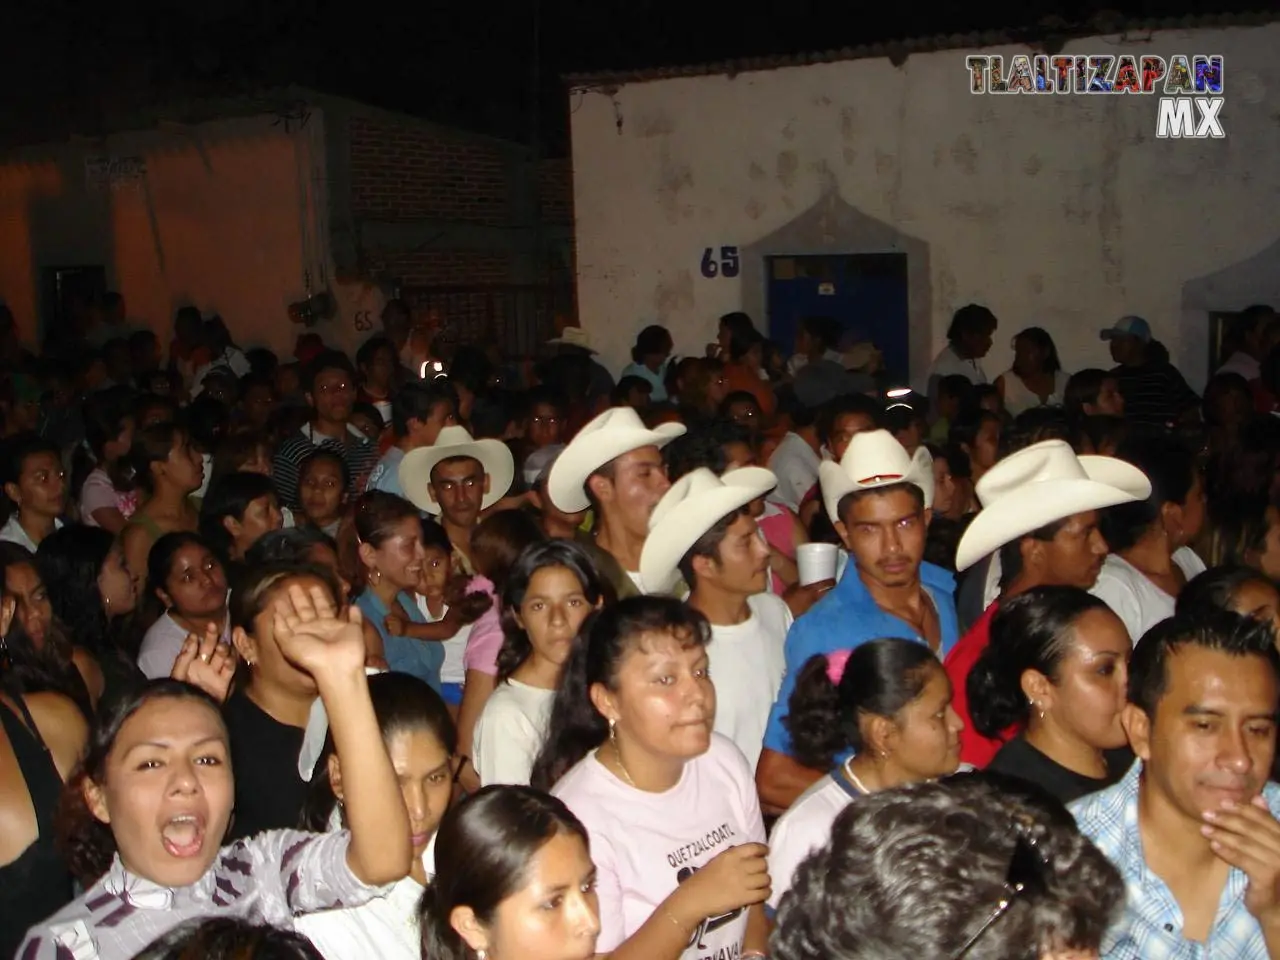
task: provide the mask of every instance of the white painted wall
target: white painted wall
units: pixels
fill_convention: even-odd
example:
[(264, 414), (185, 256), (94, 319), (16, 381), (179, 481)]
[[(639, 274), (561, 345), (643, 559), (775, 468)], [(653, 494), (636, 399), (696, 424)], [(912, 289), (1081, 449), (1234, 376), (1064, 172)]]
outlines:
[[(220, 312), (240, 346), (269, 346), (287, 357), (301, 328), (288, 322), (287, 305), (303, 297), (305, 270), (317, 288), (332, 274), (325, 213), (327, 206), (323, 115), (315, 109), (305, 127), (287, 132), (273, 117), (261, 116), (114, 135), (99, 141), (77, 140), (0, 157), (0, 296), (14, 312), (26, 341), (35, 342), (40, 304), (39, 269), (48, 266), (98, 264), (106, 266), (108, 288), (122, 292), (132, 324), (155, 329), (166, 347), (172, 334), (172, 318), (177, 307), (191, 302), (207, 315)], [(143, 157), (146, 173), (141, 184), (95, 191), (86, 183), (85, 156)], [(381, 298), (357, 288), (334, 291), (344, 310), (381, 309)], [(316, 328), (324, 337), (351, 349), (341, 333), (353, 331), (353, 323), (333, 320)]]
[[(973, 96), (961, 50), (912, 55), (902, 68), (880, 58), (726, 75), (631, 83), (612, 93), (586, 90), (571, 93), (580, 314), (604, 360), (620, 368), (640, 327), (658, 321), (672, 329), (678, 352), (701, 352), (722, 312), (747, 308), (764, 327), (762, 253), (872, 252), (883, 247), (868, 222), (913, 238), (928, 257), (917, 257), (911, 282), (913, 376), (941, 346), (953, 309), (972, 300), (988, 304), (1002, 320), (994, 350), (984, 363), (992, 377), (1008, 367), (1010, 336), (1023, 326), (1042, 325), (1052, 332), (1067, 369), (1111, 364), (1096, 331), (1126, 312), (1144, 314), (1194, 382), (1204, 377), (1208, 309), (1233, 310), (1257, 301), (1280, 303), (1280, 105), (1273, 76), (1280, 26), (1168, 32), (1072, 42), (1064, 54), (1221, 54), (1224, 58), (1224, 141), (1156, 140), (1157, 96)], [(757, 248), (738, 280), (704, 279), (698, 268), (703, 249), (727, 244)], [(767, 238), (802, 220), (784, 241), (807, 249), (780, 249)], [(1009, 47), (981, 51), (1009, 56), (1031, 50)]]

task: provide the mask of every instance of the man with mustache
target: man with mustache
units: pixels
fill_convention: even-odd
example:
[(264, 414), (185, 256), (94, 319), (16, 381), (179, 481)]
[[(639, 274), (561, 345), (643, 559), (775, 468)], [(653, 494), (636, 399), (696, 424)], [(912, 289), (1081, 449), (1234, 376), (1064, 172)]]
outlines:
[(1280, 951), (1280, 786), (1267, 782), (1275, 751), (1277, 710), (1280, 706), (1280, 659), (1270, 625), (1217, 611), (1167, 619), (1143, 635), (1129, 665), (1128, 700), (1121, 719), (1138, 760), (1118, 784), (1069, 805), (1081, 830), (1113, 861), (1127, 883), (1125, 911), (1103, 940), (1102, 960), (1227, 957), (1233, 960), (1277, 960)]
[(923, 446), (912, 457), (887, 430), (871, 430), (853, 436), (839, 463), (822, 463), (819, 475), (825, 509), (851, 558), (836, 587), (794, 623), (785, 644), (786, 674), (770, 715), (756, 774), (758, 791), (769, 812), (781, 812), (826, 771), (806, 767), (791, 755), (791, 739), (786, 725), (797, 674), (810, 657), (850, 650), (869, 640), (885, 637), (905, 637), (927, 644), (941, 659), (958, 639), (958, 622), (953, 597), (955, 580), (947, 571), (923, 561), (926, 533), (931, 514), (933, 487), (932, 459)]
[(777, 486), (776, 475), (760, 467), (746, 467), (728, 471), (719, 477), (706, 467), (696, 469), (677, 480), (654, 508), (640, 562), (641, 580), (658, 592), (669, 590), (678, 574), (691, 589), (687, 604), (702, 613), (711, 624), (711, 640), (707, 647), (711, 676), (716, 689), (715, 731), (733, 740), (754, 769), (760, 752), (771, 705), (781, 684), (784, 667), (784, 643), (793, 618), (784, 600), (768, 592), (769, 548), (750, 513), (750, 504)]

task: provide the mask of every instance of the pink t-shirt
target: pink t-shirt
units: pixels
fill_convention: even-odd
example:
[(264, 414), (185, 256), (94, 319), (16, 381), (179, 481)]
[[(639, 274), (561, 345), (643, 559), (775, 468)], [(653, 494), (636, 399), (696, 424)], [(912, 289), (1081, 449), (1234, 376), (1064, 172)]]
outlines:
[[(686, 763), (680, 781), (669, 791), (659, 794), (641, 791), (623, 782), (597, 760), (594, 751), (572, 768), (552, 790), (588, 828), (592, 858), (596, 866), (601, 929), (596, 952), (611, 953), (639, 929), (676, 887), (725, 849), (749, 842), (766, 842), (753, 773), (739, 749), (728, 738), (713, 733), (709, 751)], [(707, 918), (694, 933), (681, 956), (683, 960), (739, 956), (748, 918), (744, 908), (722, 916)]]
[(473, 670), (493, 676), (497, 674), (497, 660), (504, 638), (499, 613), (499, 598), (495, 595), (493, 582), (480, 575), (476, 575), (468, 582), (467, 593), (484, 592), (492, 598), (493, 602), (489, 609), (472, 625), (463, 657), (464, 667), (467, 671)]
[(82, 522), (91, 527), (99, 526), (93, 515), (94, 511), (104, 508), (118, 508), (126, 521), (137, 508), (138, 495), (136, 491), (120, 492), (115, 489), (106, 471), (101, 468), (96, 468), (87, 476), (81, 489), (80, 506)]

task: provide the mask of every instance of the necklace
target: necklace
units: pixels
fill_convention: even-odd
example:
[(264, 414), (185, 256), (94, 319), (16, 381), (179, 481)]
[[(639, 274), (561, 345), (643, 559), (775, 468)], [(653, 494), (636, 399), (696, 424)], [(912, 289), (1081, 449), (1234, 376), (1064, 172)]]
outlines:
[(842, 768), (845, 775), (858, 790), (865, 795), (870, 795), (871, 791), (866, 786), (853, 771), (851, 764), (853, 758), (849, 758), (844, 763)]
[(638, 789), (632, 778), (626, 768), (621, 756), (619, 747), (616, 739), (612, 740), (613, 751), (618, 765), (622, 773), (629, 785), (633, 788)]

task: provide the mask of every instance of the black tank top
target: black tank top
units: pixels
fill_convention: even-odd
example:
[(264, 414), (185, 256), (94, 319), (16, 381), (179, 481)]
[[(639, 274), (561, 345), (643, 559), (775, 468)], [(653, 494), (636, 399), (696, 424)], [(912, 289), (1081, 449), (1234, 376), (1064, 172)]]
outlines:
[(13, 862), (0, 868), (0, 959), (13, 957), (30, 927), (44, 920), (71, 900), (73, 892), (72, 877), (54, 845), (54, 815), (63, 784), (48, 748), (40, 736), (28, 709), (20, 697), (14, 697), (21, 719), (5, 702), (0, 702), (0, 722), (10, 743), (33, 804), (38, 828), (38, 838)]

